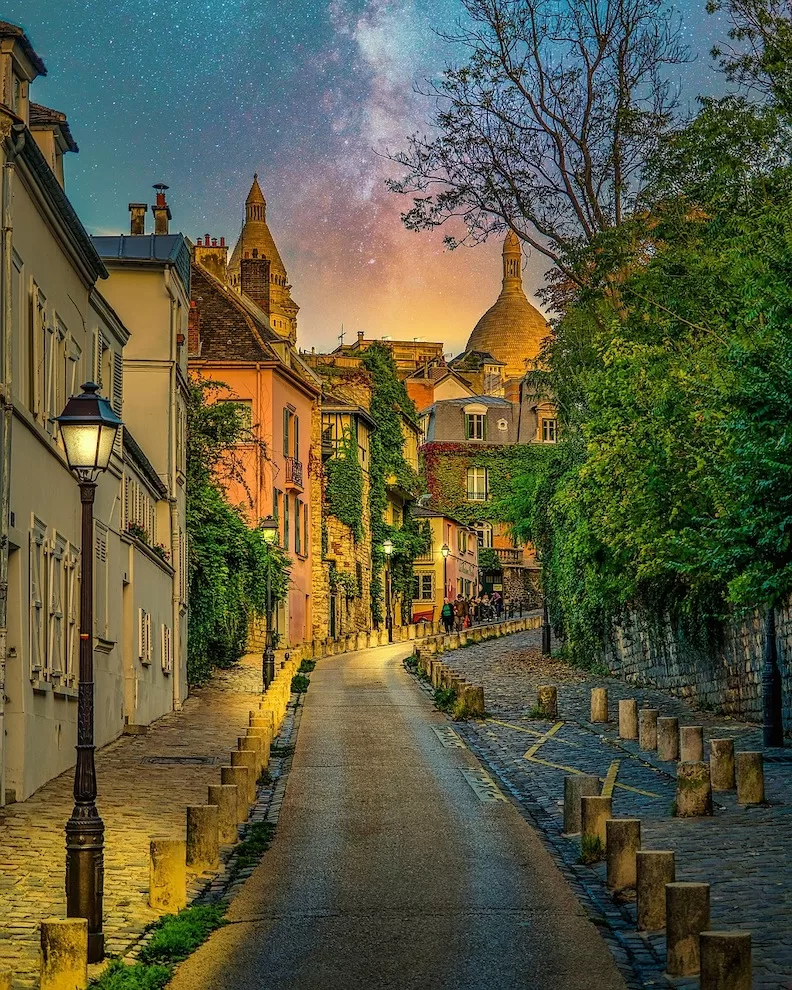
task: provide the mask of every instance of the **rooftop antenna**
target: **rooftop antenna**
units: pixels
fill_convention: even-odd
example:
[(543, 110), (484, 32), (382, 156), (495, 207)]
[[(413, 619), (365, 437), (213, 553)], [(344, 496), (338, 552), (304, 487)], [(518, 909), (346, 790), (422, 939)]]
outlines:
[(344, 327), (344, 326), (342, 322), (341, 331), (341, 332), (338, 338), (341, 345), (343, 346), (345, 334)]

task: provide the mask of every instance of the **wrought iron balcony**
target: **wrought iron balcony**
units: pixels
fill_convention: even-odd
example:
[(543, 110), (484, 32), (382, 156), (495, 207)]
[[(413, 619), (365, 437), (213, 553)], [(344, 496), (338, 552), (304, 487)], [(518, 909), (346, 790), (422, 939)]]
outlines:
[(303, 465), (301, 461), (291, 457), (286, 457), (286, 486), (295, 489), (303, 490)]

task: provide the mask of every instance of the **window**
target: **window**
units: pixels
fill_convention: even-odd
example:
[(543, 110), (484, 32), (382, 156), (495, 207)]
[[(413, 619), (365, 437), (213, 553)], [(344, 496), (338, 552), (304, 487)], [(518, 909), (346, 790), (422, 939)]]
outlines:
[(458, 536), (457, 543), (459, 552), (463, 554), (467, 552), (468, 546), (468, 533), (464, 530), (460, 529), (458, 532)]
[(30, 597), (29, 620), (30, 654), (30, 676), (35, 679), (42, 677), (46, 662), (46, 644), (44, 606), (47, 597), (46, 578), (46, 528), (44, 523), (34, 517), (30, 535), (29, 556), (29, 587)]
[(290, 497), (287, 493), (284, 498), (284, 529), (283, 533), (284, 539), (284, 546), (288, 552), (290, 541)]
[(293, 456), (296, 460), (300, 460), (299, 449), (299, 417), (295, 415), (292, 422), (293, 430)]
[(167, 625), (162, 624), (161, 629), (161, 663), (162, 669), (165, 674), (171, 674), (173, 669), (173, 650), (171, 630)]
[(307, 557), (309, 546), (309, 540), (308, 531), (309, 527), (308, 512), (308, 503), (303, 504), (303, 552)]
[(466, 438), (476, 440), (486, 440), (486, 415), (478, 413), (469, 413), (465, 415), (466, 425)]
[(108, 639), (108, 568), (107, 564), (108, 548), (108, 527), (97, 520), (94, 524), (94, 634), (101, 639)]
[(65, 673), (67, 681), (73, 681), (77, 667), (79, 636), (79, 566), (80, 554), (76, 548), (69, 544), (66, 559), (66, 636), (65, 659)]
[(294, 544), (295, 553), (299, 555), (302, 553), (301, 538), (301, 525), (302, 521), (301, 514), (302, 503), (297, 499), (295, 497), (295, 524), (294, 528), (295, 532), (295, 546)]
[(124, 480), (124, 500), (123, 509), (124, 531), (129, 534), (152, 546), (156, 544), (156, 516), (155, 503), (148, 491), (138, 480), (126, 474)]
[(291, 431), (292, 413), (288, 408), (284, 407), (283, 412), (283, 455), (287, 457), (291, 455), (291, 448), (290, 441)]
[(151, 664), (152, 658), (151, 623), (151, 614), (143, 608), (139, 608), (138, 613), (138, 654), (139, 660), (142, 664), (147, 665)]
[(231, 406), (236, 408), (240, 424), (244, 430), (250, 430), (253, 424), (252, 409), (252, 399), (234, 399), (232, 400), (223, 400), (224, 404)]
[(423, 601), (434, 601), (434, 572), (419, 572), (414, 575), (414, 600)]
[(542, 431), (542, 441), (546, 443), (555, 443), (557, 439), (557, 419), (553, 418), (548, 419), (542, 419), (541, 423)]
[(485, 501), (489, 498), (488, 489), (488, 469), (483, 467), (472, 467), (467, 469), (467, 497), (469, 501)]
[(47, 340), (48, 335), (46, 324), (46, 298), (35, 283), (32, 283), (32, 297), (31, 358), (30, 362), (31, 376), (31, 411), (35, 417), (39, 418), (43, 416), (45, 404)]
[(64, 672), (64, 660), (66, 624), (64, 620), (65, 581), (66, 573), (65, 563), (66, 543), (57, 533), (50, 546), (48, 583), (49, 597), (48, 638), (48, 666), (50, 675), (60, 677)]
[(493, 528), (491, 524), (486, 522), (480, 522), (473, 525), (473, 528), (477, 531), (477, 535), (479, 547), (484, 548), (492, 548), (493, 532)]

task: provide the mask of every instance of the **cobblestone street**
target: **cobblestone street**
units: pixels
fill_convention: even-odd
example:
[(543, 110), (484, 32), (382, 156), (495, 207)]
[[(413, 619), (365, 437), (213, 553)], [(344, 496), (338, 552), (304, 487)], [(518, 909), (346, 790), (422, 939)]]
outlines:
[[(593, 868), (578, 865), (578, 841), (562, 837), (563, 777), (575, 770), (605, 776), (618, 760), (613, 798), (614, 817), (640, 817), (643, 849), (674, 849), (678, 879), (710, 882), (712, 928), (750, 929), (753, 938), (754, 988), (792, 989), (792, 891), (787, 879), (792, 838), (792, 753), (771, 751), (765, 755), (766, 806), (737, 808), (735, 792), (715, 795), (715, 814), (713, 818), (682, 819), (671, 816), (676, 787), (674, 764), (659, 761), (656, 753), (639, 751), (637, 742), (619, 740), (616, 721), (619, 698), (637, 698), (639, 706), (657, 707), (662, 715), (679, 716), (680, 725), (703, 725), (707, 757), (709, 738), (733, 737), (736, 750), (761, 750), (761, 731), (757, 726), (699, 711), (667, 693), (592, 675), (540, 656), (540, 632), (527, 632), (445, 654), (444, 661), (471, 682), (483, 684), (488, 718), (485, 722), (457, 723), (453, 729), (484, 760), (519, 803), (526, 817), (540, 828), (571, 883), (591, 912), (608, 922), (610, 946), (623, 970), (633, 970), (631, 986), (698, 986), (697, 981), (667, 981), (664, 975), (664, 936), (636, 934), (634, 904), (616, 905), (606, 893), (604, 864)], [(546, 735), (555, 723), (532, 718), (538, 684), (555, 684), (558, 689), (558, 721), (564, 724), (550, 736)], [(590, 687), (608, 687), (610, 723), (590, 724)]]
[[(207, 784), (219, 782), (219, 767), (225, 764), (247, 722), (261, 684), (260, 657), (248, 657), (235, 671), (219, 672), (209, 686), (194, 691), (181, 710), (161, 718), (144, 736), (124, 736), (97, 753), (98, 806), (106, 827), (104, 904), (107, 953), (120, 953), (158, 914), (147, 906), (149, 875), (149, 837), (160, 834), (184, 835), (186, 805), (206, 803)], [(42, 788), (26, 801), (0, 809), (0, 967), (7, 966), (15, 973), (15, 987), (38, 986), (39, 946), (38, 926), (42, 918), (65, 915), (64, 874), (65, 859), (64, 824), (72, 810), (73, 771), (67, 772)]]

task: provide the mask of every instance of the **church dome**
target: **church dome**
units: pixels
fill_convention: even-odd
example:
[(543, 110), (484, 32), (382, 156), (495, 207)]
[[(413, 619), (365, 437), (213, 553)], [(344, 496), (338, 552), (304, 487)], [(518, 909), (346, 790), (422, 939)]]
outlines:
[(510, 230), (505, 239), (503, 249), (503, 283), (501, 293), (496, 301), (478, 321), (467, 343), (466, 352), (473, 351), (488, 352), (505, 364), (504, 373), (505, 378), (522, 377), (527, 369), (537, 360), (545, 337), (549, 334), (550, 330), (546, 320), (539, 310), (528, 301), (522, 286), (521, 261), (521, 250), (519, 238)]

